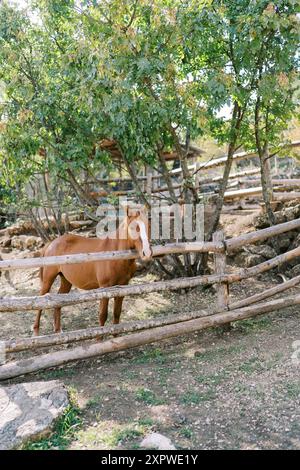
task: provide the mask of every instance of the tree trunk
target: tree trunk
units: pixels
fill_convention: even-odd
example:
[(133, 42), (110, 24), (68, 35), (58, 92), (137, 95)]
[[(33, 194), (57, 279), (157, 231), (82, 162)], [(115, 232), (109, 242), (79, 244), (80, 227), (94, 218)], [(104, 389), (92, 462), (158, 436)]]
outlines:
[(260, 159), (261, 169), (261, 182), (264, 202), (270, 225), (276, 225), (276, 220), (273, 212), (271, 203), (273, 199), (273, 186), (272, 181), (270, 160), (269, 155), (268, 145), (266, 142), (265, 144), (260, 155), (259, 154)]
[(260, 159), (261, 173), (261, 180), (263, 195), (264, 202), (270, 225), (275, 225), (276, 223), (275, 217), (272, 208), (271, 203), (273, 196), (273, 189), (272, 185), (270, 163), (269, 159), (268, 140), (268, 110), (266, 110), (265, 123), (265, 130), (264, 132), (265, 136), (264, 140), (264, 144), (262, 143), (261, 134), (260, 124), (261, 118), (260, 114), (261, 110), (261, 98), (262, 97), (258, 96), (256, 101), (255, 110), (255, 137), (258, 154)]

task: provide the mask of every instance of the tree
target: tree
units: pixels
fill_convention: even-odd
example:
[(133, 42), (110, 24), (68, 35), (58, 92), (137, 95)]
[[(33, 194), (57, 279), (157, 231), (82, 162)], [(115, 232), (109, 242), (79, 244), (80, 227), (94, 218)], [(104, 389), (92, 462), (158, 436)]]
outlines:
[[(25, 13), (2, 2), (0, 9), (0, 79), (4, 85), (4, 102), (1, 106), (1, 158), (7, 163), (1, 180), (13, 182), (15, 191), (30, 205), (33, 197), (26, 196), (28, 185), (34, 186), (36, 205), (43, 193), (43, 205), (57, 203), (56, 187), (63, 187), (60, 204), (79, 203), (82, 208), (93, 207), (95, 203), (85, 186), (85, 181), (102, 169), (113, 168), (114, 162), (100, 144), (103, 139), (113, 140), (118, 148), (124, 166), (134, 182), (137, 198), (148, 206), (151, 202), (140, 186), (138, 170), (146, 165), (161, 172), (167, 184), (170, 203), (178, 200), (163, 152), (175, 149), (182, 166), (182, 200), (197, 206), (202, 195), (188, 166), (187, 157), (191, 141), (205, 135), (227, 144), (227, 161), (207, 239), (211, 238), (219, 223), (234, 154), (240, 147), (257, 149), (261, 159), (262, 181), (266, 206), (269, 214), (271, 195), (267, 153), (270, 146), (278, 143), (281, 131), (294, 112), (293, 95), (297, 65), (298, 5), (294, 0), (279, 1), (275, 6), (264, 0), (215, 0), (211, 1), (181, 0), (109, 0), (105, 2), (93, 0), (77, 1), (42, 0), (31, 3), (40, 20), (36, 22)], [(184, 262), (178, 257), (173, 259), (176, 273), (193, 275), (206, 267), (205, 258), (185, 256)], [(226, 106), (232, 114), (229, 119), (221, 112)]]

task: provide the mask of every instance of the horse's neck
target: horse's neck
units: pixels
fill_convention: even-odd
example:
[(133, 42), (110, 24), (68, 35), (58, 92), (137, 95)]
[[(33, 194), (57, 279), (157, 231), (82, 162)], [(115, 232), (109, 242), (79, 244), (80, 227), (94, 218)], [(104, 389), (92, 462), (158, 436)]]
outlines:
[(132, 240), (129, 239), (127, 235), (127, 231), (124, 227), (124, 221), (119, 227), (112, 235), (109, 239), (109, 243), (112, 251), (113, 250), (117, 251), (133, 249), (134, 247)]

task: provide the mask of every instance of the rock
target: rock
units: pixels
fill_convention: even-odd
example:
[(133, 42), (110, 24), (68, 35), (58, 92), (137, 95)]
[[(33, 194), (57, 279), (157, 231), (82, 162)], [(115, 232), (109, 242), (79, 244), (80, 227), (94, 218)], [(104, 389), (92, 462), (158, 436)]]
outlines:
[(262, 256), (266, 259), (271, 259), (277, 256), (277, 254), (275, 250), (271, 247), (268, 245), (255, 245), (251, 246), (251, 245), (247, 247), (246, 251), (250, 252), (250, 253)]
[(10, 386), (0, 387), (0, 450), (6, 450), (18, 448), (29, 440), (33, 440), (48, 434), (57, 418), (62, 414), (69, 404), (68, 394), (66, 389), (60, 381), (55, 381), (22, 383)]
[(288, 235), (284, 234), (282, 234), (276, 237), (277, 244), (280, 249), (280, 250), (291, 249), (292, 242), (291, 241)]
[(140, 448), (141, 447), (148, 449), (167, 450), (176, 450), (176, 448), (172, 443), (170, 439), (163, 435), (159, 433), (149, 433), (143, 440), (140, 444)]
[(299, 247), (300, 245), (300, 234), (296, 234), (298, 235), (294, 238), (292, 245), (291, 243), (291, 249), (294, 249)]
[(4, 236), (1, 241), (0, 244), (0, 246), (5, 247), (9, 247), (11, 244), (11, 238), (7, 236)]
[[(261, 263), (265, 261), (266, 259), (265, 257), (260, 254), (256, 253), (251, 253), (249, 249), (248, 251), (248, 246), (246, 251), (246, 249), (245, 249), (236, 255), (235, 254), (234, 260), (234, 264), (241, 267), (251, 267)], [(254, 247), (257, 248), (259, 247)]]
[[(293, 220), (300, 217), (300, 204), (296, 204), (291, 207), (285, 207), (281, 210), (274, 213), (276, 224), (278, 224)], [(270, 226), (267, 214), (261, 214), (254, 220), (254, 225), (256, 229), (261, 229), (266, 228)]]
[(244, 267), (246, 265), (246, 261), (249, 255), (250, 254), (245, 251), (242, 251), (238, 253), (234, 256), (234, 264), (240, 267)]
[(41, 247), (43, 244), (43, 242), (41, 238), (39, 237), (33, 236), (29, 236), (25, 238), (24, 242), (24, 246), (25, 248), (30, 250), (34, 250), (37, 248), (41, 248)]
[(19, 220), (19, 221), (14, 224), (13, 224), (5, 229), (5, 233), (9, 236), (12, 237), (16, 235), (19, 235), (23, 233), (34, 232), (35, 234), (35, 229), (31, 221), (27, 220)]
[(16, 235), (12, 237), (11, 242), (11, 247), (16, 249), (21, 250), (23, 249), (23, 242), (21, 236), (16, 236)]
[(253, 254), (249, 253), (245, 260), (245, 266), (247, 267), (251, 267), (256, 266), (256, 265), (264, 262), (265, 260), (266, 259), (262, 256), (257, 254)]
[(11, 246), (19, 250), (23, 250), (26, 249), (31, 251), (41, 247), (43, 243), (40, 237), (33, 236), (19, 235), (21, 236), (16, 236), (12, 237), (11, 242)]
[(81, 229), (89, 226), (93, 224), (93, 221), (89, 220), (80, 220), (78, 221), (70, 221), (70, 225), (69, 223), (70, 229), (74, 230), (77, 229)]
[(291, 277), (295, 277), (300, 275), (300, 264), (296, 264), (298, 265), (293, 266), (291, 270), (290, 269), (290, 273)]

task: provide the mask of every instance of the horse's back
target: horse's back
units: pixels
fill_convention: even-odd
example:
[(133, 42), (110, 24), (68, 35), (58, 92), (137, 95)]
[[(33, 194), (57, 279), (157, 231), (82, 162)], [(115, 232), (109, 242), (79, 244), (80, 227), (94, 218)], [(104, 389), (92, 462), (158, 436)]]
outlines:
[(58, 237), (49, 244), (44, 252), (44, 256), (57, 256), (67, 254), (83, 253), (101, 251), (105, 248), (99, 239), (93, 238), (89, 238), (81, 236), (74, 234), (65, 234), (59, 237)]
[[(107, 260), (105, 261), (94, 261), (75, 264), (64, 264), (53, 267), (57, 273), (61, 273), (70, 283), (79, 288), (88, 290), (103, 286), (110, 286), (118, 284), (127, 284), (135, 271), (135, 264), (134, 260)], [(65, 234), (52, 241), (44, 252), (44, 256), (57, 256), (73, 254), (97, 252), (114, 250), (105, 240), (93, 239), (73, 234)]]

